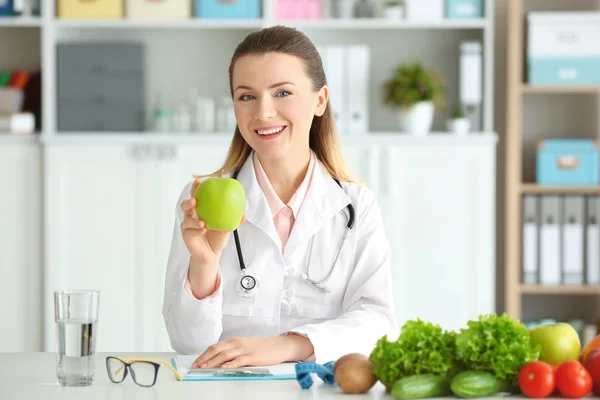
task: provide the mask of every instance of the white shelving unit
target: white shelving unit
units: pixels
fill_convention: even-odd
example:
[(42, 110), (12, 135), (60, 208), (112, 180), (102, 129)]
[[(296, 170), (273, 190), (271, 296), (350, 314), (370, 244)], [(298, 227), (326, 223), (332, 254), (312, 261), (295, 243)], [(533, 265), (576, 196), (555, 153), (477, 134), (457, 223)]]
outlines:
[[(493, 132), (494, 1), (486, 0), (484, 18), (480, 20), (450, 20), (430, 21), (390, 20), (382, 18), (360, 19), (285, 20), (275, 21), (272, 0), (263, 0), (263, 18), (256, 20), (213, 20), (194, 18), (182, 20), (142, 20), (130, 19), (100, 20), (60, 19), (55, 16), (55, 4), (51, 1), (46, 3), (41, 17), (0, 18), (0, 31), (39, 28), (40, 61), (43, 79), (43, 130), (40, 135), (45, 138), (61, 135), (57, 128), (56, 44), (63, 42), (74, 41), (133, 40), (144, 42), (147, 51), (146, 106), (148, 119), (157, 93), (161, 93), (168, 104), (173, 105), (187, 95), (186, 88), (192, 85), (216, 98), (227, 94), (226, 73), (230, 56), (235, 46), (250, 31), (277, 24), (294, 26), (308, 34), (316, 44), (368, 44), (371, 48), (370, 117), (371, 125), (368, 132), (387, 132), (396, 130), (394, 111), (382, 105), (380, 94), (380, 86), (398, 63), (420, 58), (429, 66), (438, 68), (448, 83), (449, 107), (436, 114), (435, 131), (445, 131), (444, 122), (458, 96), (459, 62), (459, 45), (462, 40), (479, 40), (482, 44), (484, 56), (484, 99), (481, 119), (483, 132)], [(210, 136), (199, 134), (198, 141), (210, 140)], [(214, 54), (214, 48), (223, 49), (219, 54)], [(212, 54), (208, 61), (204, 58), (204, 54)], [(19, 48), (19, 52), (36, 50)], [(69, 131), (70, 138), (79, 135)], [(170, 72), (177, 68), (176, 77)], [(202, 87), (209, 82), (212, 87)]]

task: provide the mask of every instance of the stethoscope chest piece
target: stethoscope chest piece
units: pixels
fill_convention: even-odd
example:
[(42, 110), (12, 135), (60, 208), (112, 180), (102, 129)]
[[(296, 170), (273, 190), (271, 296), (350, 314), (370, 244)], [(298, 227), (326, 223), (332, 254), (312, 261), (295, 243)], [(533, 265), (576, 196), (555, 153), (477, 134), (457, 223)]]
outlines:
[(259, 286), (258, 282), (254, 276), (247, 274), (245, 268), (241, 272), (240, 277), (237, 282), (236, 287), (239, 294), (245, 297), (250, 297), (254, 296)]

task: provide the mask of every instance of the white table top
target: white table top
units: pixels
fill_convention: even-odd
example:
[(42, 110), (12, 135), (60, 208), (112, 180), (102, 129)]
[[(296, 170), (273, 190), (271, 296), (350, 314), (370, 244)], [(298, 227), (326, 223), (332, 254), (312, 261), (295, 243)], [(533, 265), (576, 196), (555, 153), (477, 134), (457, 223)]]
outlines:
[(385, 392), (383, 385), (379, 382), (365, 395), (348, 395), (343, 393), (339, 387), (326, 385), (316, 375), (312, 375), (314, 385), (309, 389), (302, 389), (296, 380), (282, 381), (177, 381), (173, 373), (169, 368), (161, 366), (156, 384), (150, 388), (139, 387), (129, 377), (125, 382), (118, 384), (113, 383), (108, 379), (104, 358), (109, 355), (120, 357), (158, 358), (168, 360), (172, 357), (172, 353), (97, 353), (96, 374), (94, 385), (89, 387), (59, 387), (56, 383), (56, 357), (54, 353), (0, 353), (0, 398), (5, 399), (33, 400), (72, 399), (97, 400), (127, 400), (194, 399), (229, 400), (234, 399), (245, 400), (258, 399), (262, 400), (281, 399), (291, 400), (330, 399), (395, 399)]

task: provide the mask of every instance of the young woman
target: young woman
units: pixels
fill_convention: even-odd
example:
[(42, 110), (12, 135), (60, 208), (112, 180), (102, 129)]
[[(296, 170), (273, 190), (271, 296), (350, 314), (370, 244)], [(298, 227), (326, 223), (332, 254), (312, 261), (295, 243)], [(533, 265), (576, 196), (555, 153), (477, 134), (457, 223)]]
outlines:
[(278, 26), (251, 33), (235, 50), (229, 70), (230, 91), (233, 98), (237, 127), (224, 165), (212, 175), (237, 178), (246, 191), (246, 209), (240, 225), (234, 234), (207, 230), (195, 211), (194, 191), (201, 179), (191, 182), (183, 189), (176, 211), (176, 221), (166, 273), (163, 314), (173, 349), (181, 354), (198, 354), (194, 367), (269, 365), (283, 362), (312, 360), (323, 364), (355, 351), (369, 355), (379, 337), (398, 334), (391, 287), (390, 249), (376, 197), (368, 188), (354, 179), (344, 161), (331, 108), (328, 104), (328, 89), (320, 57), (313, 43), (302, 33), (291, 28)]

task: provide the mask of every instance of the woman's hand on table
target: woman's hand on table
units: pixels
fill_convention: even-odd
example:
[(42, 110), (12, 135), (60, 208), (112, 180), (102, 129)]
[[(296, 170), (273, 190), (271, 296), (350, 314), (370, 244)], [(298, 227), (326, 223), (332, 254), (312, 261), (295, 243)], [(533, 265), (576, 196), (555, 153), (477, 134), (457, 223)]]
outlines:
[(312, 344), (308, 338), (290, 333), (289, 335), (261, 338), (234, 337), (212, 345), (193, 362), (192, 368), (213, 368), (217, 367), (230, 368), (237, 368), (247, 366), (258, 366), (275, 365), (285, 362), (305, 360), (313, 354), (314, 350)]

